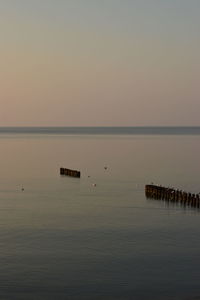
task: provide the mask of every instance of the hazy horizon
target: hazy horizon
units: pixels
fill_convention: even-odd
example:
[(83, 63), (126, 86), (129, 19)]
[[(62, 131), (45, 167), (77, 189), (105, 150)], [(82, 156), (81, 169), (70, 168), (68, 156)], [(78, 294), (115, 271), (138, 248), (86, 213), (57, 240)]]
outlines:
[(74, 125), (70, 126), (66, 126), (54, 125), (56, 126), (48, 125), (43, 126), (37, 125), (32, 125), (28, 126), (24, 125), (22, 126), (20, 125), (16, 126), (10, 125), (12, 126), (0, 126), (0, 128), (148, 128), (170, 128), (200, 128), (200, 126), (192, 125), (187, 126), (183, 125), (177, 125), (179, 126), (173, 125), (166, 125), (168, 126), (162, 125), (153, 125), (147, 126), (149, 125), (139, 126), (111, 126), (107, 126), (103, 125), (99, 126), (78, 126)]
[(1, 65), (0, 76), (1, 84), (0, 99), (1, 103), (0, 118), (0, 127), (14, 126), (71, 127), (99, 127), (104, 126), (108, 127), (163, 126), (199, 126), (199, 111), (200, 107), (199, 94), (200, 63), (198, 65), (200, 49), (200, 2), (193, 0), (189, 1), (185, 0), (152, 1), (138, 0), (133, 1), (107, 0), (98, 1), (86, 0), (28, 0), (0, 0), (0, 18), (1, 50), (0, 61)]
[(90, 126), (86, 127), (71, 126), (65, 127), (41, 127), (37, 126), (27, 127), (0, 127), (0, 138), (9, 135), (13, 136), (20, 135), (25, 135), (29, 136), (34, 135), (41, 135), (39, 134), (46, 135), (77, 135), (82, 136), (92, 135), (96, 136), (100, 135), (105, 136), (112, 136), (116, 135), (121, 136), (131, 136), (150, 135), (148, 136), (155, 135), (161, 135), (159, 136), (165, 135), (172, 136), (170, 135), (184, 136), (188, 135), (195, 136), (200, 136), (200, 127), (174, 127), (170, 126), (166, 127), (162, 127), (158, 126), (154, 127), (146, 127), (142, 126), (134, 127), (129, 127), (121, 126), (123, 127), (112, 126), (108, 127), (104, 126), (94, 127)]

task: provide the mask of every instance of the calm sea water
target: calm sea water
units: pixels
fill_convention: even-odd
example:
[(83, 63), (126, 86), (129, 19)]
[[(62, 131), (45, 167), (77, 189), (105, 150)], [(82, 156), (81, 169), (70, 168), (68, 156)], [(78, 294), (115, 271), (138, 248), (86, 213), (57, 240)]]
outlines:
[[(184, 189), (195, 193), (200, 192), (200, 166), (199, 162), (200, 142), (200, 128), (180, 128), (0, 128), (0, 299), (5, 300), (39, 299), (43, 300), (84, 299), (132, 299), (137, 300), (158, 299), (200, 299), (200, 287), (199, 283), (200, 273), (199, 263), (200, 259), (200, 210), (192, 208), (170, 205), (163, 201), (147, 200), (144, 193), (144, 185), (151, 182)], [(63, 167), (81, 170), (82, 175), (80, 179), (59, 176), (59, 168)]]

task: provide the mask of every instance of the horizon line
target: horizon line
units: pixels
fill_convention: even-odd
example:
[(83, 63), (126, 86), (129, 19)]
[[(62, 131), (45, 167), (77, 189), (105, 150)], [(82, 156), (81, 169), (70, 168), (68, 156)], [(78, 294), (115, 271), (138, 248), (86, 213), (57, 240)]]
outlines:
[(13, 125), (11, 126), (0, 126), (0, 128), (200, 128), (200, 125), (147, 125), (123, 126), (116, 125), (112, 126), (74, 126), (61, 126), (56, 125), (54, 126), (50, 125), (43, 126), (45, 125), (40, 126), (36, 125), (30, 126), (23, 125), (25, 126), (19, 125), (15, 126)]

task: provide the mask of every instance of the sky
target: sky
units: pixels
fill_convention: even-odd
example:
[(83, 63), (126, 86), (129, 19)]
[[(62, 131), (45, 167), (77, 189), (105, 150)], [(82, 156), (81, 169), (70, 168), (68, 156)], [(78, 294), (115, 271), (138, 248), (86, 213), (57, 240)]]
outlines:
[(0, 0), (0, 126), (200, 126), (200, 0), (37, 0)]

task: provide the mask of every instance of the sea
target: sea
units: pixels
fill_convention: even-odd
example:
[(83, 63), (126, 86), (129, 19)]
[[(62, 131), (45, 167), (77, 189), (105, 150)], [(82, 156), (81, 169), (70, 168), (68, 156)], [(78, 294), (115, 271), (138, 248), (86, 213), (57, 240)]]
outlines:
[[(179, 189), (194, 193), (200, 193), (200, 127), (0, 127), (0, 300), (145, 300), (200, 300), (200, 209), (193, 207), (180, 205), (161, 200), (147, 199), (145, 195), (145, 185), (151, 183)], [(81, 178), (76, 178), (59, 175), (62, 167), (81, 171)]]

